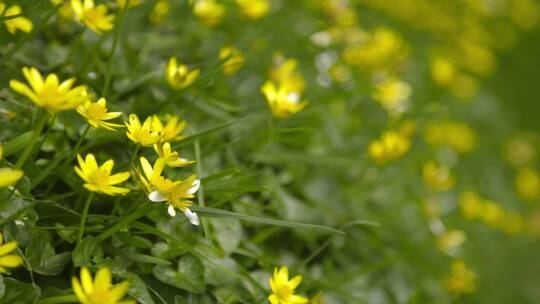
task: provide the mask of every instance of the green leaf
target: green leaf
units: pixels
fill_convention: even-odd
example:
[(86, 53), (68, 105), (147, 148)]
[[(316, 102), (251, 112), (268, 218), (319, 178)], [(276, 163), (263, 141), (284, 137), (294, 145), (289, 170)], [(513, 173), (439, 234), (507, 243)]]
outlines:
[(130, 286), (127, 292), (128, 295), (137, 301), (137, 303), (144, 304), (153, 304), (155, 303), (152, 298), (148, 290), (144, 281), (135, 273), (129, 272), (127, 278), (129, 282)]
[(74, 266), (77, 267), (86, 266), (90, 264), (91, 258), (95, 250), (99, 243), (99, 241), (96, 237), (88, 236), (82, 240), (75, 248), (72, 254), (72, 258)]
[(27, 210), (32, 207), (36, 203), (31, 203), (24, 199), (19, 197), (15, 194), (11, 194), (7, 188), (3, 188), (5, 189), (0, 189), (0, 224), (13, 220), (17, 218)]
[(33, 135), (33, 131), (28, 131), (5, 143), (4, 144), (4, 157), (6, 157), (16, 153), (24, 149), (28, 144), (30, 142)]
[(24, 283), (11, 278), (7, 278), (4, 280), (6, 293), (0, 299), (0, 303), (13, 304), (26, 304), (33, 303), (37, 300), (39, 296), (40, 290), (38, 286), (34, 286), (30, 284)]
[(204, 277), (204, 267), (200, 259), (190, 254), (187, 254), (179, 259), (177, 269), (174, 269), (168, 266), (158, 265), (153, 269), (154, 276), (163, 283), (194, 293), (203, 293), (206, 289)]
[(266, 218), (247, 215), (241, 214), (234, 212), (212, 208), (206, 207), (196, 206), (192, 206), (191, 209), (199, 214), (199, 215), (204, 216), (220, 218), (224, 218), (235, 219), (239, 220), (270, 225), (299, 229), (306, 229), (318, 231), (328, 233), (335, 233), (345, 235), (345, 232), (337, 229), (325, 226), (320, 225), (310, 224), (288, 221)]
[(28, 263), (33, 271), (44, 275), (56, 275), (60, 274), (65, 266), (71, 260), (71, 252), (66, 252), (55, 255), (55, 250), (51, 243), (51, 235), (46, 231), (34, 231), (31, 235), (30, 243), (25, 249), (25, 256)]
[(216, 218), (211, 221), (215, 231), (217, 240), (220, 246), (227, 254), (231, 254), (235, 251), (243, 237), (243, 233), (242, 228), (238, 220), (222, 219)]

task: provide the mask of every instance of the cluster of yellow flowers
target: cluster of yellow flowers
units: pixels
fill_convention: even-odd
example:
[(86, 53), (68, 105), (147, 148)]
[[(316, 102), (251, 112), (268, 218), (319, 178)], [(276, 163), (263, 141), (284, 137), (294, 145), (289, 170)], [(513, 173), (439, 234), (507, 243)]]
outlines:
[(422, 170), (424, 183), (432, 190), (437, 191), (446, 191), (452, 188), (455, 183), (455, 179), (449, 167), (438, 163), (434, 161), (430, 161), (425, 163)]
[(540, 173), (535, 169), (536, 165), (538, 150), (538, 145), (540, 141), (536, 134), (520, 134), (511, 137), (503, 147), (503, 157), (513, 168), (516, 172), (515, 179), (515, 189), (520, 198), (529, 202), (536, 201), (540, 198)]
[(296, 59), (290, 58), (287, 59), (277, 53), (274, 57), (274, 64), (269, 73), (270, 80), (264, 83), (260, 90), (265, 96), (267, 101), (274, 116), (281, 118), (285, 118), (295, 114), (303, 109), (307, 106), (308, 102), (301, 99), (302, 94), (305, 88), (305, 82), (303, 77), (297, 70), (298, 63)]
[(473, 130), (465, 123), (452, 120), (441, 120), (443, 121), (432, 122), (425, 126), (424, 131), (424, 140), (429, 144), (433, 146), (446, 146), (458, 153), (462, 153), (470, 151), (474, 147), (476, 140), (476, 136)]
[(523, 217), (520, 213), (503, 209), (498, 203), (491, 200), (482, 198), (475, 191), (466, 191), (461, 194), (459, 200), (459, 204), (462, 215), (469, 220), (478, 220), (490, 227), (499, 229), (509, 234), (514, 234), (522, 231), (524, 227), (524, 221)]
[[(226, 14), (226, 7), (224, 3), (216, 0), (191, 0), (193, 7), (193, 12), (202, 23), (210, 27), (218, 26)], [(250, 19), (258, 19), (267, 15), (271, 8), (271, 4), (270, 0), (237, 0), (235, 1), (239, 8), (241, 13), (246, 17)]]
[(469, 269), (463, 260), (458, 259), (454, 260), (451, 266), (450, 272), (443, 282), (444, 287), (449, 291), (456, 294), (470, 293), (474, 291), (476, 287), (476, 273)]
[(402, 81), (395, 78), (388, 78), (375, 85), (374, 91), (371, 96), (388, 112), (391, 117), (398, 117), (405, 112), (412, 92), (411, 86), (405, 82)]
[(411, 146), (411, 142), (410, 138), (413, 134), (415, 129), (415, 125), (413, 121), (408, 120), (403, 122), (397, 130), (389, 130), (383, 133), (380, 138), (371, 142), (368, 148), (369, 155), (376, 163), (382, 164), (399, 159), (407, 153)]

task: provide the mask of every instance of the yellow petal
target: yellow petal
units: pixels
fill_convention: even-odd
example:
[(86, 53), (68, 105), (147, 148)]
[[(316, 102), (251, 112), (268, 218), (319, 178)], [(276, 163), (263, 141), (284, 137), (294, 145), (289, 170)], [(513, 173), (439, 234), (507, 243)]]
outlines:
[(80, 274), (81, 278), (82, 287), (85, 293), (88, 294), (92, 293), (93, 289), (93, 285), (92, 276), (88, 268), (84, 267), (83, 267)]
[(7, 255), (0, 257), (0, 266), (14, 268), (12, 267), (16, 267), (22, 264), (23, 262), (23, 258), (18, 255)]
[(110, 287), (112, 280), (112, 275), (109, 269), (105, 267), (101, 269), (100, 268), (95, 277), (95, 284), (94, 286), (95, 290), (106, 290)]
[(20, 170), (7, 168), (0, 168), (0, 187), (5, 187), (13, 185), (24, 176), (24, 172)]
[(8, 243), (7, 243), (4, 245), (0, 246), (0, 256), (2, 256), (6, 254), (11, 252), (12, 251), (17, 248), (17, 243), (13, 241)]

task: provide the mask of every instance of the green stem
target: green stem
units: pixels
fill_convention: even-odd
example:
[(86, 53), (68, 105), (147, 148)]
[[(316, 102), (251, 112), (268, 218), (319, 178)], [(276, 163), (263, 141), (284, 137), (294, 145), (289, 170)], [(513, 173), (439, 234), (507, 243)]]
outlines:
[(136, 146), (132, 154), (130, 162), (130, 167), (133, 168), (136, 158), (138, 154), (139, 148), (140, 150), (140, 145), (136, 145)]
[(42, 115), (42, 116), (38, 121), (35, 128), (30, 141), (21, 155), (18, 159), (15, 165), (15, 168), (18, 169), (22, 168), (28, 158), (31, 154), (35, 145), (37, 140), (41, 134), (48, 117), (47, 113), (46, 113)]
[(115, 31), (112, 46), (110, 51), (108, 60), (104, 86), (101, 96), (106, 97), (108, 93), (110, 85), (112, 74), (111, 76), (112, 70), (112, 65), (114, 54), (116, 50), (118, 42), (123, 26), (129, 5), (130, 0), (126, 0), (125, 6), (120, 13), (119, 19), (117, 24), (115, 28)]
[(89, 208), (95, 194), (94, 192), (91, 192), (87, 199), (86, 203), (85, 203), (81, 219), (77, 243), (80, 243), (83, 237), (84, 233), (85, 226), (86, 220), (88, 214)]
[[(196, 164), (197, 178), (201, 179), (202, 177), (202, 168), (200, 143), (197, 139), (194, 144), (195, 150)], [(205, 207), (204, 189), (202, 185), (203, 184), (201, 184), (198, 190), (197, 197), (199, 206), (204, 207)], [(212, 237), (208, 223), (206, 220), (202, 218), (201, 221), (204, 233), (208, 238), (212, 238)]]
[(88, 132), (89, 132), (90, 126), (89, 124), (86, 124), (85, 128), (82, 133), (75, 146), (73, 150), (72, 157), (71, 155), (70, 159), (77, 155), (78, 153), (78, 151)]

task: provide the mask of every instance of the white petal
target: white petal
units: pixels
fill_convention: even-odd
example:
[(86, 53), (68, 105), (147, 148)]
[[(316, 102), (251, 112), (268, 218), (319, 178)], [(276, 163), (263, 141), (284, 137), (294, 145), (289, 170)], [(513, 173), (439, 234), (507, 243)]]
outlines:
[(175, 208), (171, 205), (169, 205), (168, 210), (168, 212), (171, 217), (175, 217), (176, 216), (176, 212)]
[(190, 209), (186, 209), (184, 212), (184, 213), (189, 220), (191, 224), (196, 225), (198, 226), (200, 222), (198, 217), (196, 213), (191, 211)]
[(148, 199), (153, 202), (161, 202), (166, 201), (166, 197), (161, 193), (158, 191), (153, 191), (148, 195)]
[(188, 191), (187, 190), (187, 194), (191, 195), (197, 192), (200, 186), (200, 180), (197, 179), (196, 181), (195, 179), (192, 185)]

